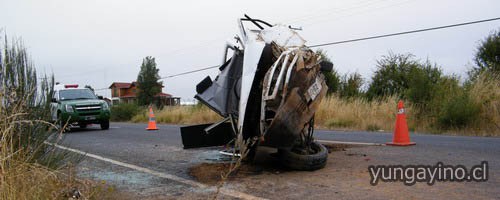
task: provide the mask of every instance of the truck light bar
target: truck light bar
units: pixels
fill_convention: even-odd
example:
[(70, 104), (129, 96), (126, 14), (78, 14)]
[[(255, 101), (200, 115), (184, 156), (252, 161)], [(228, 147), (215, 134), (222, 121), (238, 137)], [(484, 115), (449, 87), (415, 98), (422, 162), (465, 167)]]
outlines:
[(76, 84), (72, 84), (74, 85), (65, 85), (65, 88), (78, 88), (78, 85)]

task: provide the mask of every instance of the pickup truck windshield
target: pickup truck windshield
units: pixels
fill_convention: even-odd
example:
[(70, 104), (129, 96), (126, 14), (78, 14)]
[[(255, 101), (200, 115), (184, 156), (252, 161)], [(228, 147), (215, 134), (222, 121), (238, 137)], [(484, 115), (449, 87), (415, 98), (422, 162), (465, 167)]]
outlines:
[(97, 99), (97, 98), (90, 89), (72, 89), (70, 90), (63, 90), (59, 91), (60, 100), (66, 100), (85, 99)]

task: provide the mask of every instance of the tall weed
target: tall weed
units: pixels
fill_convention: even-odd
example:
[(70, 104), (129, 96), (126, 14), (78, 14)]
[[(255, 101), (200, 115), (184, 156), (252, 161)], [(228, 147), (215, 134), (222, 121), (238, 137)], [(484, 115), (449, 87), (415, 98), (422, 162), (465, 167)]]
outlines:
[(61, 169), (67, 169), (72, 157), (68, 153), (54, 149), (54, 146), (46, 143), (57, 143), (59, 136), (53, 124), (49, 123), (50, 117), (50, 98), (53, 92), (53, 77), (43, 77), (39, 83), (35, 69), (21, 41), (14, 41), (11, 46), (5, 38), (4, 47), (0, 53), (0, 173), (0, 199), (4, 200), (19, 199), (69, 199), (77, 191), (80, 195), (80, 199), (106, 199), (107, 197), (98, 191), (100, 187), (91, 182), (77, 179), (70, 175), (74, 173), (61, 173)]

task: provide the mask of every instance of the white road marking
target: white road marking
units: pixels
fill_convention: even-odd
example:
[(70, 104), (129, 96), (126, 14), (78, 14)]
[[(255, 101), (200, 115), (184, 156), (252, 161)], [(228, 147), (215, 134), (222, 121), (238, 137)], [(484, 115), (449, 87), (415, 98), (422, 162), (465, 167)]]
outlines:
[[(107, 162), (117, 165), (125, 167), (156, 176), (168, 179), (189, 185), (205, 189), (206, 188), (212, 188), (215, 190), (215, 186), (209, 186), (205, 184), (190, 180), (186, 179), (173, 175), (152, 170), (134, 165), (114, 160), (97, 155), (70, 148), (55, 144), (51, 143), (45, 142), (47, 144), (52, 145), (58, 148), (76, 153), (96, 159)], [(219, 193), (237, 198), (243, 199), (254, 200), (264, 200), (264, 198), (257, 197), (252, 195), (233, 190), (221, 188)]]
[(109, 127), (112, 129), (119, 129), (121, 127)]
[(344, 144), (361, 145), (378, 146), (386, 146), (386, 144), (376, 143), (371, 143), (355, 142), (339, 141), (322, 140), (314, 140), (320, 143), (338, 144)]

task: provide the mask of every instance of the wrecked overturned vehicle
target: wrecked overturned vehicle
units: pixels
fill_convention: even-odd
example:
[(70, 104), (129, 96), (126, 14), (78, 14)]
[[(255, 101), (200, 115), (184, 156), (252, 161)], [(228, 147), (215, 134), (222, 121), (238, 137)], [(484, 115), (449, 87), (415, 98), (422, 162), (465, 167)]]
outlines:
[[(279, 149), (277, 155), (285, 166), (298, 170), (316, 170), (324, 167), (327, 161), (328, 152), (324, 146), (314, 141), (314, 116), (315, 112), (328, 89), (321, 71), (332, 71), (333, 64), (326, 62), (322, 62), (320, 56), (307, 47), (304, 40), (290, 26), (280, 25), (272, 25), (264, 21), (246, 16), (238, 20), (240, 35), (235, 36), (236, 43), (227, 42), (224, 49), (224, 53), (219, 75), (213, 80), (208, 76), (197, 85), (195, 98), (222, 116), (223, 120), (213, 124), (209, 124), (181, 127), (181, 132), (184, 148), (190, 148), (225, 145), (239, 138), (252, 141), (248, 147), (250, 151), (247, 156), (250, 160), (254, 156), (258, 146), (272, 147)], [(233, 53), (232, 57), (227, 60), (227, 54), (230, 49)], [(243, 25), (253, 25), (257, 29), (249, 29)]]

